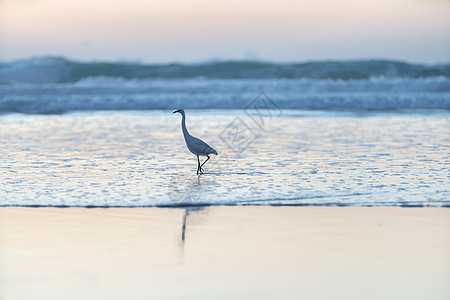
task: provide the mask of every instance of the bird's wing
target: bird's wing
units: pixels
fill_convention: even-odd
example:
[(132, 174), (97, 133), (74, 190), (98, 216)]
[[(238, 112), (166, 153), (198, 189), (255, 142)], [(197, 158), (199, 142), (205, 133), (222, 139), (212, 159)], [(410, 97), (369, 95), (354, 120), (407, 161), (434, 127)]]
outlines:
[(195, 137), (190, 137), (192, 138), (190, 141), (191, 146), (194, 151), (200, 154), (204, 154), (204, 155), (212, 153), (214, 150), (207, 144), (201, 140)]

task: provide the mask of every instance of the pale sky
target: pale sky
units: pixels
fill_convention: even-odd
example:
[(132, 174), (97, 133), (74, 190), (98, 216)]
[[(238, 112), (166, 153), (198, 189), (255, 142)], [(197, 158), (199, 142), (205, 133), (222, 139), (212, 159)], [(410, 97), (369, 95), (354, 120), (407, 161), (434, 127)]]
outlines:
[(4, 61), (40, 55), (58, 55), (73, 59), (86, 61), (97, 60), (115, 61), (124, 60), (152, 63), (204, 61), (212, 58), (231, 59), (256, 59), (285, 62), (332, 59), (368, 59), (372, 58), (395, 59), (419, 63), (450, 62), (450, 0), (227, 0), (166, 0), (162, 1), (146, 0), (0, 0), (0, 60)]

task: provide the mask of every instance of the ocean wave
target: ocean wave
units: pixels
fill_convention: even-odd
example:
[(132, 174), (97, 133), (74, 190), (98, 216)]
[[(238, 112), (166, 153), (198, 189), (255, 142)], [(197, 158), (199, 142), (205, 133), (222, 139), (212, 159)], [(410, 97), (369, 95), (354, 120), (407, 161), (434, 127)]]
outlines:
[(75, 82), (92, 77), (107, 77), (131, 79), (142, 78), (191, 78), (200, 77), (222, 79), (257, 79), (292, 78), (327, 79), (354, 80), (359, 79), (368, 79), (372, 77), (403, 78), (425, 78), (442, 76), (450, 78), (450, 64), (430, 65), (409, 64), (404, 62), (379, 60), (343, 61), (331, 61), (296, 63), (274, 63), (254, 61), (225, 61), (191, 64), (151, 64), (96, 62), (78, 62), (59, 57), (36, 57), (28, 59), (0, 63), (0, 83), (9, 84), (18, 82), (39, 84), (44, 83), (58, 83)]
[(450, 109), (450, 78), (441, 76), (426, 78), (392, 78), (380, 77), (363, 80), (276, 79), (209, 79), (203, 78), (181, 79), (132, 79), (101, 77), (91, 77), (73, 83), (55, 84), (17, 84), (0, 86), (0, 112), (33, 113), (61, 113), (73, 111), (102, 110), (146, 110), (183, 108), (188, 109), (245, 109), (263, 91), (267, 97), (282, 109), (318, 109), (325, 110), (344, 109), (348, 110), (357, 109), (383, 110), (404, 109)]

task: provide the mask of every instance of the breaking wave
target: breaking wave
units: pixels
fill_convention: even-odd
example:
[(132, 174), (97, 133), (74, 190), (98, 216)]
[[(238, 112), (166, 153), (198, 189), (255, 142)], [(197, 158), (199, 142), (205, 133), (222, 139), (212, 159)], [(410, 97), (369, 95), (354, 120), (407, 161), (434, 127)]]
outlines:
[(0, 63), (0, 82), (53, 83), (75, 82), (90, 77), (112, 77), (129, 79), (144, 78), (189, 78), (200, 77), (222, 79), (242, 79), (246, 78), (257, 79), (291, 78), (330, 79), (352, 80), (367, 79), (373, 77), (387, 77), (424, 78), (441, 76), (450, 77), (450, 64), (432, 65), (419, 65), (396, 61), (374, 60), (348, 61), (332, 61), (297, 63), (274, 63), (254, 61), (225, 61), (191, 64), (149, 64), (93, 62), (86, 63), (73, 61), (60, 57), (36, 57), (32, 58), (5, 63)]
[(220, 62), (184, 65), (180, 64), (158, 65), (149, 65), (114, 63), (81, 63), (53, 57), (44, 57), (0, 64), (0, 113), (61, 113), (73, 111), (100, 110), (146, 110), (179, 108), (194, 109), (241, 109), (247, 107), (258, 94), (263, 91), (282, 109), (316, 109), (325, 110), (346, 109), (386, 110), (405, 109), (450, 109), (450, 65), (431, 66), (415, 65), (399, 62), (377, 61), (324, 62), (297, 64), (279, 64), (256, 62)]

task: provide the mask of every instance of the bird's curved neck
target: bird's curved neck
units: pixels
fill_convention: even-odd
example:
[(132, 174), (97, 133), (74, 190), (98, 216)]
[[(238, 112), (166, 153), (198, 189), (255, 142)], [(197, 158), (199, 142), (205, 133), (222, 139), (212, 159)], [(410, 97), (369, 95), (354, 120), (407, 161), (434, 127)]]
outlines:
[(182, 113), (182, 120), (181, 122), (183, 134), (185, 138), (189, 136), (190, 136), (190, 135), (186, 127), (185, 118), (186, 120), (185, 115), (186, 114)]

